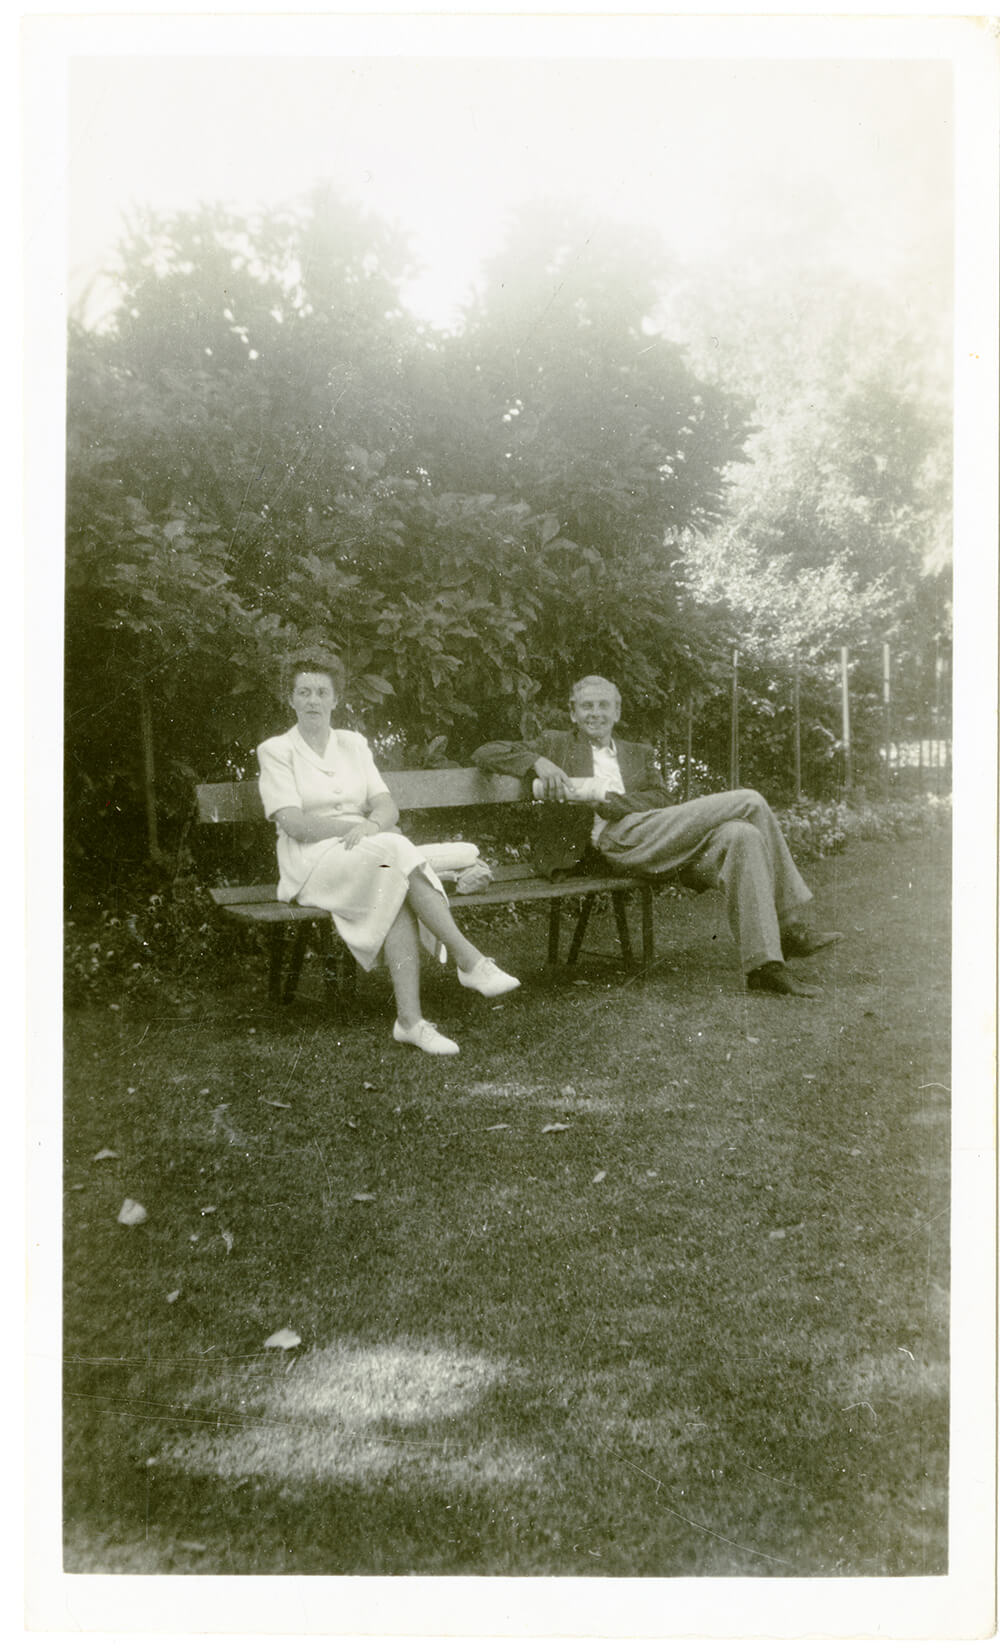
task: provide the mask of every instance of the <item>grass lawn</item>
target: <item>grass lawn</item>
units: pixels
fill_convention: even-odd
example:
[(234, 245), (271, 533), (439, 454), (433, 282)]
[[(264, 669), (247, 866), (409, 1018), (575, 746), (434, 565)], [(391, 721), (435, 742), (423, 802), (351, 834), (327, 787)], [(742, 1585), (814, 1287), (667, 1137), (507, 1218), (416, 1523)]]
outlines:
[[(846, 931), (842, 946), (795, 969), (826, 987), (817, 1001), (745, 996), (718, 896), (657, 900), (659, 966), (648, 979), (626, 979), (612, 960), (588, 953), (574, 978), (544, 977), (544, 915), (482, 934), (524, 987), (495, 1005), (458, 989), (452, 973), (428, 968), (424, 1009), (463, 1045), (460, 1058), (436, 1060), (391, 1043), (392, 1003), (384, 974), (363, 980), (356, 1016), (334, 1024), (314, 999), (278, 1013), (264, 1005), (263, 970), (236, 963), (190, 1012), (92, 1007), (66, 1018), (65, 1207), (65, 1568), (83, 1573), (896, 1576), (946, 1572), (949, 1141), (949, 843), (943, 831), (894, 844), (864, 843), (809, 870), (821, 922)], [(116, 1222), (125, 1196), (149, 1210), (143, 1225)], [(301, 1337), (294, 1350), (263, 1348), (285, 1326)], [(610, 919), (590, 939), (613, 955)]]

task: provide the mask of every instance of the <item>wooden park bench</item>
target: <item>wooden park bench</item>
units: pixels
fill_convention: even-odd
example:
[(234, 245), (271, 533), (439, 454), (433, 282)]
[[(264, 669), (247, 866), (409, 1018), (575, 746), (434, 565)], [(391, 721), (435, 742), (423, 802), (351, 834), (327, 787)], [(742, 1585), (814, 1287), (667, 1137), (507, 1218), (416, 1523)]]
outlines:
[[(582, 900), (564, 964), (575, 965), (594, 905), (599, 894), (610, 893), (624, 966), (630, 971), (637, 970), (626, 912), (627, 899), (637, 893), (641, 902), (642, 970), (650, 968), (654, 958), (652, 895), (656, 883), (609, 874), (570, 874), (554, 880), (538, 875), (528, 864), (515, 863), (494, 869), (494, 880), (483, 890), (461, 895), (449, 887), (449, 901), (456, 913), (468, 909), (537, 902), (548, 905), (548, 966), (558, 966), (563, 905), (568, 898)], [(352, 992), (356, 986), (356, 963), (337, 933), (329, 914), (314, 907), (278, 901), (276, 884), (246, 886), (220, 885), (210, 888), (212, 898), (225, 918), (266, 935), (269, 954), (269, 997), (276, 1004), (293, 1000), (307, 949), (311, 943), (323, 959), (327, 999)], [(531, 800), (530, 780), (486, 774), (475, 768), (386, 772), (382, 775), (400, 811), (502, 807)], [(198, 821), (206, 825), (260, 825), (266, 822), (256, 781), (232, 781), (197, 785)]]

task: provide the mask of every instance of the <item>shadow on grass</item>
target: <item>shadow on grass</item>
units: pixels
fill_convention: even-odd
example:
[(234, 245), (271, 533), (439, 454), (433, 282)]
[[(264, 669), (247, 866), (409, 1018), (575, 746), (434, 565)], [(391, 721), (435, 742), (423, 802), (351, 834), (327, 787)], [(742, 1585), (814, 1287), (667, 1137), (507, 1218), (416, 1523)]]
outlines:
[[(89, 1416), (73, 1415), (79, 1438), (92, 1431), (91, 1469), (68, 1495), (66, 1567), (91, 1572), (90, 1527), (104, 1532), (98, 1571), (157, 1571), (175, 1572), (368, 1573), (784, 1574), (817, 1572), (800, 1561), (788, 1527), (838, 1525), (849, 1550), (888, 1514), (878, 1495), (859, 1496), (879, 1419), (873, 1403), (817, 1402), (814, 1363), (782, 1364), (782, 1423), (775, 1425), (775, 1392), (765, 1363), (716, 1371), (662, 1368), (635, 1353), (580, 1380), (556, 1363), (542, 1375), (433, 1346), (396, 1342), (378, 1345), (334, 1344), (279, 1366), (256, 1359), (206, 1370), (158, 1370), (141, 1394), (98, 1380)], [(927, 1431), (939, 1391), (908, 1403), (907, 1423)], [(926, 1571), (934, 1571), (934, 1553), (918, 1515), (908, 1531)], [(895, 1367), (865, 1387), (878, 1402), (899, 1382)], [(572, 1515), (555, 1510), (572, 1482)]]
[[(509, 959), (525, 966), (523, 991), (490, 1006), (433, 974), (427, 990), (447, 1029), (461, 1027), (462, 1059), (432, 1061), (391, 1044), (385, 985), (366, 980), (357, 1019), (330, 1023), (308, 1003), (282, 1016), (260, 1011), (255, 994), (206, 999), (192, 1015), (86, 1014), (68, 1026), (66, 1150), (66, 1567), (107, 1572), (887, 1575), (943, 1572), (946, 1566), (948, 1118), (947, 907), (942, 843), (881, 845), (821, 869), (826, 915), (849, 936), (812, 971), (827, 987), (816, 1003), (745, 998), (713, 899), (659, 911), (662, 966), (634, 985), (598, 958), (552, 988), (527, 953), (539, 933), (514, 933)], [(148, 1207), (148, 1223), (128, 1230), (114, 1221), (124, 1195)], [(285, 1325), (302, 1335), (294, 1354), (262, 1350), (266, 1336)]]

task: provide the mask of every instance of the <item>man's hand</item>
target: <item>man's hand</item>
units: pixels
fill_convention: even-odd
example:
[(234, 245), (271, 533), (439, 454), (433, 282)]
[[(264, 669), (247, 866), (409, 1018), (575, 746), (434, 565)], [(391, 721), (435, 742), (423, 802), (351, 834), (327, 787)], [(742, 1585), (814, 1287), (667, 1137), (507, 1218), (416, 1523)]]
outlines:
[(553, 762), (540, 755), (535, 761), (534, 770), (542, 785), (542, 799), (550, 801), (563, 801), (568, 799), (567, 774)]
[(594, 811), (608, 822), (616, 822), (627, 816), (636, 809), (628, 804), (624, 795), (618, 792), (610, 791), (604, 799), (596, 804)]

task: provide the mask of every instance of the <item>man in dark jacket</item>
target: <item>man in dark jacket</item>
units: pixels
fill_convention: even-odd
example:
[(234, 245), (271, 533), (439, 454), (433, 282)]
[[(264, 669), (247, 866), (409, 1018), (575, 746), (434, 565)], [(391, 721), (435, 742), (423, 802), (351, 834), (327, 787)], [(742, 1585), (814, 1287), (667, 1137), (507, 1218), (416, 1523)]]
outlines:
[(621, 711), (621, 697), (614, 684), (598, 676), (587, 676), (573, 686), (570, 703), (571, 730), (546, 730), (534, 741), (487, 744), (476, 751), (472, 760), (485, 770), (523, 777), (534, 771), (537, 797), (561, 805), (542, 808), (535, 858), (542, 873), (552, 876), (594, 861), (620, 872), (650, 877), (680, 871), (685, 884), (700, 889), (719, 887), (726, 893), (728, 919), (739, 947), (748, 989), (787, 995), (815, 996), (816, 990), (795, 978), (785, 965), (787, 957), (808, 955), (836, 941), (841, 934), (814, 931), (801, 916), (812, 895), (796, 868), (772, 811), (757, 791), (740, 789), (673, 805), (657, 771), (652, 747), (613, 738)]

